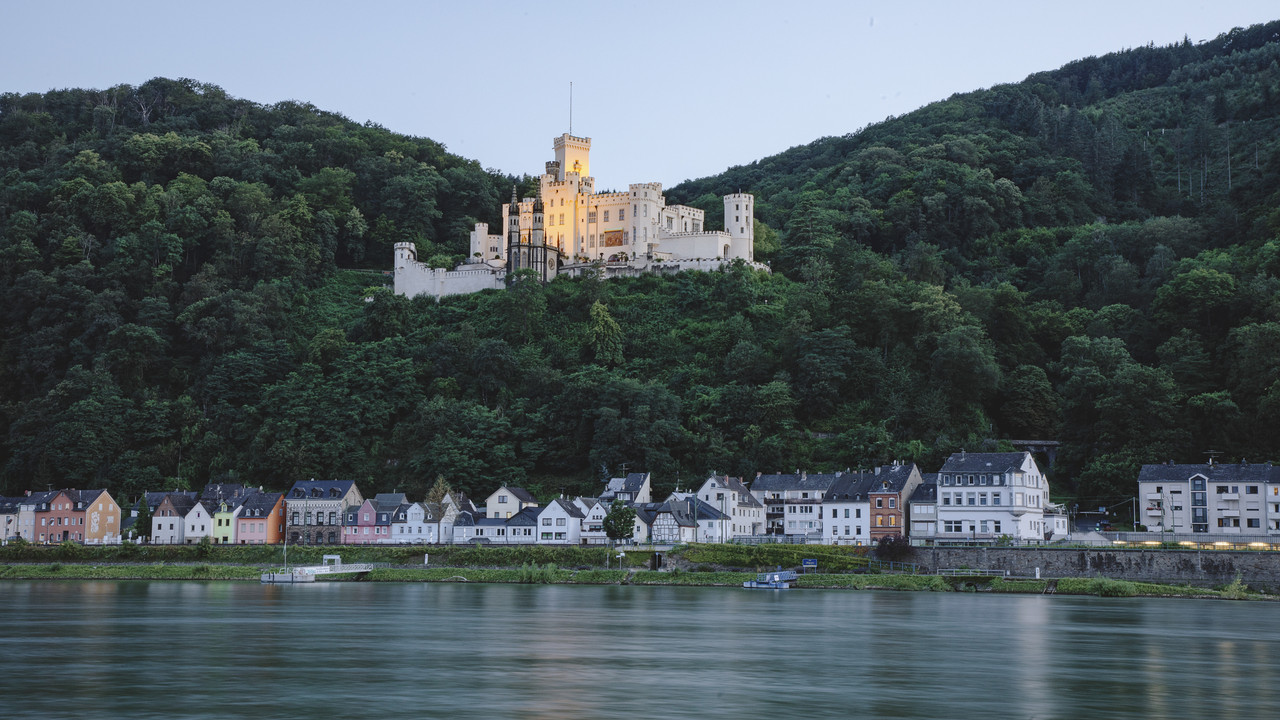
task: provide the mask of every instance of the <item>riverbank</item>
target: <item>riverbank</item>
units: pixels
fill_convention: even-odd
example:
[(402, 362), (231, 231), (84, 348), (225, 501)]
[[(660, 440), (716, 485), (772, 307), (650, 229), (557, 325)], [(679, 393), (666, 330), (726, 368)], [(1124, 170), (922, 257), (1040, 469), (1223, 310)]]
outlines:
[[(1278, 597), (1254, 592), (1237, 581), (1219, 589), (1134, 582), (1104, 578), (1071, 578), (1035, 580), (974, 577), (946, 577), (934, 575), (813, 573), (799, 576), (796, 587), (802, 589), (823, 589), (1078, 595), (1108, 597), (1150, 597), (1276, 601)], [(724, 571), (567, 569), (549, 565), (513, 568), (447, 567), (432, 568), (410, 567), (376, 569), (361, 577), (320, 576), (318, 582), (459, 583), (553, 584), (740, 587), (743, 581), (756, 578), (754, 573)], [(234, 581), (257, 582), (267, 566), (215, 564), (127, 564), (95, 565), (78, 563), (20, 564), (0, 565), (0, 580), (89, 580)]]

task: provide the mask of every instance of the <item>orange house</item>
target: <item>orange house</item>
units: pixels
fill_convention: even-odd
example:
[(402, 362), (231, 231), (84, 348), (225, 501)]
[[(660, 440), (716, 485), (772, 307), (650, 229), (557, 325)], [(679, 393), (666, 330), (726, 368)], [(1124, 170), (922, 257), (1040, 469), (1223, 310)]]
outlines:
[(236, 542), (240, 544), (278, 544), (283, 541), (285, 521), (284, 494), (280, 493), (271, 493), (255, 492), (244, 501), (241, 513), (235, 520), (237, 524)]

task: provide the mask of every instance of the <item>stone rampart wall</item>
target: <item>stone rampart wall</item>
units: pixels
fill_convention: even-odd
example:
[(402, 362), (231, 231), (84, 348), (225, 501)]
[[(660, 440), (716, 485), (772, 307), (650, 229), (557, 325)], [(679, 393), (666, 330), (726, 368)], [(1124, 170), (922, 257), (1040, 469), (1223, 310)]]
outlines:
[(1098, 576), (1134, 581), (1210, 586), (1230, 583), (1239, 573), (1244, 582), (1256, 588), (1280, 588), (1280, 553), (1260, 551), (1151, 550), (1100, 548), (945, 548), (914, 548), (912, 560), (931, 573), (939, 569), (962, 568), (1009, 571), (1009, 575), (1031, 577), (1039, 567), (1041, 577), (1049, 578)]

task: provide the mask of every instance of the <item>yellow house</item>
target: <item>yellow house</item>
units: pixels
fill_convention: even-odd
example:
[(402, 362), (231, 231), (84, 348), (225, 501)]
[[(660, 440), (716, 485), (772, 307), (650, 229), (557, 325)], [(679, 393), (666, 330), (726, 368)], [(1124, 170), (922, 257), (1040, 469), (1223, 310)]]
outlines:
[(87, 544), (119, 544), (121, 540), (121, 510), (119, 505), (106, 490), (82, 490), (77, 492), (79, 497), (75, 510), (84, 514), (83, 525), (83, 541)]

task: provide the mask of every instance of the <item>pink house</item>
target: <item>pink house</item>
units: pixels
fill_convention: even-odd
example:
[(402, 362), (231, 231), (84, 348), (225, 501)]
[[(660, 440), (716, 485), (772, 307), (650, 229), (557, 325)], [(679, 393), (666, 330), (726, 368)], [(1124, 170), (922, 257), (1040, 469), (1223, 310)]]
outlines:
[(236, 518), (236, 541), (240, 544), (279, 544), (284, 536), (285, 514), (283, 494), (257, 492), (245, 500), (241, 515)]

